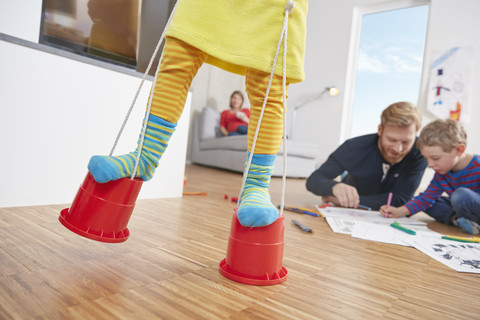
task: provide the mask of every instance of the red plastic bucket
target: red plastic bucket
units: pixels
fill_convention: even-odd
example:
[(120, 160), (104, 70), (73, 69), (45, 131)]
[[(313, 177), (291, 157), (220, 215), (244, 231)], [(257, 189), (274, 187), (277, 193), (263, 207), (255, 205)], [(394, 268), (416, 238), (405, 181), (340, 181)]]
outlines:
[(227, 255), (219, 264), (219, 272), (224, 276), (232, 280), (246, 284), (257, 285), (273, 285), (281, 283), (285, 281), (287, 276), (287, 270), (282, 264), (284, 243), (283, 239), (284, 231), (284, 217), (281, 217), (272, 224), (264, 227), (244, 227), (239, 222), (235, 212), (234, 213), (232, 219), (231, 227), (228, 244)]
[(78, 234), (87, 238), (103, 242), (116, 243), (125, 241), (129, 236), (129, 231), (127, 225), (134, 208), (135, 203), (144, 180), (125, 178), (105, 183), (97, 183), (94, 179), (92, 175), (88, 173), (75, 198), (70, 208), (63, 209), (58, 219), (65, 227)]

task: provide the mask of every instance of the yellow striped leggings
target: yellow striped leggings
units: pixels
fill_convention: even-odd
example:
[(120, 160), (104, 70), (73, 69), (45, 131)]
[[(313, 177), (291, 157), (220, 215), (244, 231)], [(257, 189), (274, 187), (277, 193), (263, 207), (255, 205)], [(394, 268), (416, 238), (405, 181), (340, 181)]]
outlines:
[[(152, 100), (151, 113), (171, 123), (177, 123), (181, 115), (191, 83), (198, 70), (205, 61), (208, 54), (186, 43), (175, 38), (167, 37), (163, 55), (154, 90)], [(251, 114), (248, 133), (248, 150), (257, 154), (277, 154), (280, 148), (283, 132), (283, 110), (282, 77), (274, 75), (257, 140), (255, 150), (251, 150), (253, 140), (269, 80), (270, 74), (260, 71), (248, 68), (246, 72), (246, 90), (251, 106)]]

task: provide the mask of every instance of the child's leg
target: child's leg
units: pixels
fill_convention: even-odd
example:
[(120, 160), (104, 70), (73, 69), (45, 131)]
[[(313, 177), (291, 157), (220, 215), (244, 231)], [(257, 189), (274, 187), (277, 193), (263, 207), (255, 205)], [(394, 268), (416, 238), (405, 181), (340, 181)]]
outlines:
[(247, 155), (250, 156), (250, 152), (254, 153), (250, 169), (247, 174), (247, 178), (245, 186), (243, 190), (239, 208), (237, 214), (239, 221), (243, 226), (250, 226), (255, 227), (268, 225), (274, 222), (278, 217), (278, 209), (271, 203), (269, 191), (270, 180), (273, 170), (273, 165), (277, 154), (279, 150), (283, 134), (283, 99), (282, 78), (274, 75), (267, 104), (264, 113), (254, 151), (252, 145), (256, 129), (269, 80), (270, 75), (256, 70), (248, 69), (246, 76), (246, 89), (251, 106), (251, 115), (248, 128), (248, 151)]
[[(144, 144), (140, 154), (139, 166), (135, 176), (146, 181), (151, 179), (160, 159), (168, 144), (169, 139), (175, 130), (176, 124), (182, 113), (189, 88), (194, 77), (206, 58), (207, 54), (175, 38), (167, 38), (153, 94), (151, 111), (148, 119)], [(120, 156), (93, 156), (89, 162), (88, 169), (97, 182), (103, 183), (132, 175), (138, 149), (134, 152)]]
[(441, 197), (436, 200), (433, 206), (425, 210), (425, 212), (439, 222), (449, 225), (455, 224), (455, 221), (451, 221), (454, 216), (455, 212), (450, 201), (450, 197)]
[(472, 190), (467, 188), (459, 188), (450, 196), (450, 200), (455, 211), (458, 226), (461, 227), (464, 232), (471, 234), (480, 234), (480, 194), (479, 194)]

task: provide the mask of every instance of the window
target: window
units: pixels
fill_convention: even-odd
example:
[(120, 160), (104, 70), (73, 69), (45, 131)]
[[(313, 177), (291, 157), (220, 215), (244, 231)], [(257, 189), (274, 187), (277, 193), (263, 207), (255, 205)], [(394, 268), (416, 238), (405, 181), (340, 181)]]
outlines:
[(428, 5), (422, 5), (413, 7), (367, 14), (363, 16), (361, 32), (353, 102), (353, 109), (351, 117), (350, 137), (376, 132), (379, 123), (382, 110), (392, 103), (400, 101), (409, 101), (416, 104), (418, 100), (422, 68), (423, 56), (428, 15)]
[[(78, 54), (133, 68), (140, 72), (144, 72), (156, 45), (164, 29), (170, 13), (176, 0), (44, 0), (40, 41), (42, 43)], [(156, 71), (154, 66), (150, 72)]]

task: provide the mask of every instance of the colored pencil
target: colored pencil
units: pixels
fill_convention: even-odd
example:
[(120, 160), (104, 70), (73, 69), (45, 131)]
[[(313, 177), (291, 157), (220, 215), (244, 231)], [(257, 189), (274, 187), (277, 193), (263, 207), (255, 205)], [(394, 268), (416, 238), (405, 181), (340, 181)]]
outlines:
[(412, 235), (416, 235), (416, 232), (407, 228), (406, 228), (402, 226), (397, 222), (393, 222), (393, 223), (389, 225), (392, 226), (392, 227), (407, 233)]
[[(284, 206), (284, 210), (300, 213), (301, 213), (317, 217), (319, 217), (319, 214), (311, 211), (302, 209), (295, 207)], [(280, 208), (280, 205), (276, 206), (279, 208)]]
[(462, 242), (476, 243), (480, 243), (480, 238), (478, 237), (462, 237), (447, 235), (443, 236), (442, 235), (442, 239), (457, 241)]

